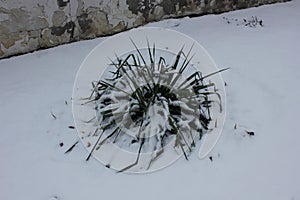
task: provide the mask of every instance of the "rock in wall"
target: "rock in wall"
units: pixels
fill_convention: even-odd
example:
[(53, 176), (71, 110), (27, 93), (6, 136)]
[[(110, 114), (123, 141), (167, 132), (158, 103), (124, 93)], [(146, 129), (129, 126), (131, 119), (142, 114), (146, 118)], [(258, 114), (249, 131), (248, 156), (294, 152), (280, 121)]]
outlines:
[(199, 15), (211, 13), (218, 13), (266, 4), (287, 1), (285, 0), (188, 0), (0, 0), (0, 58), (2, 58), (28, 52), (43, 48), (47, 48), (70, 42), (112, 34), (144, 24), (148, 22), (173, 17), (180, 17), (193, 14)]

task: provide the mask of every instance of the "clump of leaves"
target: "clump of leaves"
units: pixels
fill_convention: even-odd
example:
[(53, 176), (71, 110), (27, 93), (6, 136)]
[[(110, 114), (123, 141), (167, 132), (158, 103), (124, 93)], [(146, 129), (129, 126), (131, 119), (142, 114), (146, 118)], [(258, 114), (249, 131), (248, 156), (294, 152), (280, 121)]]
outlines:
[(258, 17), (257, 16), (253, 16), (249, 19), (243, 18), (242, 20), (235, 18), (231, 18), (223, 17), (224, 20), (229, 24), (236, 24), (238, 26), (244, 26), (248, 27), (255, 28), (258, 26), (263, 27), (264, 25), (263, 26), (263, 21), (262, 19), (258, 19)]
[[(221, 112), (221, 98), (216, 89), (214, 83), (204, 81), (209, 77), (227, 69), (224, 69), (205, 75), (191, 67), (191, 60), (193, 56), (190, 55), (193, 45), (186, 55), (182, 47), (174, 57), (174, 60), (168, 64), (165, 57), (159, 57), (154, 43), (150, 48), (148, 41), (147, 56), (145, 56), (141, 50), (132, 42), (136, 51), (123, 58), (116, 56), (115, 60), (111, 60), (109, 75), (108, 77), (92, 82), (92, 93), (86, 103), (94, 103), (95, 108), (99, 125), (98, 139), (91, 151), (87, 159), (88, 160), (93, 152), (100, 149), (105, 142), (111, 142), (121, 146), (125, 142), (127, 147), (136, 152), (136, 161), (130, 165), (123, 168), (120, 172), (128, 170), (138, 164), (141, 152), (152, 152), (148, 167), (164, 152), (164, 147), (172, 141), (175, 141), (174, 145), (174, 149), (182, 152), (187, 160), (196, 144), (195, 138), (201, 139), (202, 135), (206, 133), (210, 130), (209, 125), (212, 120), (210, 110), (213, 105), (218, 105)], [(218, 98), (218, 102), (213, 101)]]

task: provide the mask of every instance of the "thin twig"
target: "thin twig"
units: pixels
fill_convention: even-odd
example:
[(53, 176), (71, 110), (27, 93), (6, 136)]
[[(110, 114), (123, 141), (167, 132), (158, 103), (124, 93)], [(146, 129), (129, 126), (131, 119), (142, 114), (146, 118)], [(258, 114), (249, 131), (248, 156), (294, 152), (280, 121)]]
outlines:
[(51, 115), (54, 119), (58, 119), (57, 118), (53, 113), (54, 112), (50, 111)]
[(77, 141), (64, 153), (66, 154), (72, 151), (75, 146), (80, 142), (78, 141)]
[[(96, 147), (96, 146), (100, 140), (104, 132), (103, 130), (101, 134), (99, 134), (99, 136), (96, 142), (91, 151), (86, 159), (86, 161), (88, 161)], [(95, 131), (95, 134), (99, 129), (98, 127)]]

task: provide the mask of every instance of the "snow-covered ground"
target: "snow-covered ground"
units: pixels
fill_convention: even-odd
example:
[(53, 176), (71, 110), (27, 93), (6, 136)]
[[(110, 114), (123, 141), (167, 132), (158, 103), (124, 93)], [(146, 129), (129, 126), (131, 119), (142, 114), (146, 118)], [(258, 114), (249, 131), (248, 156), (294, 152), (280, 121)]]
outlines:
[[(168, 168), (151, 174), (137, 175), (116, 173), (106, 168), (93, 159), (84, 162), (88, 153), (80, 143), (68, 154), (63, 154), (77, 139), (75, 130), (67, 127), (74, 125), (71, 106), (72, 88), (77, 70), (85, 57), (95, 46), (106, 38), (79, 42), (8, 59), (0, 60), (0, 180), (0, 200), (7, 200), (44, 200), (119, 199), (198, 199), (221, 200), (228, 199), (245, 200), (252, 199), (292, 200), (300, 199), (300, 133), (299, 129), (300, 97), (299, 89), (300, 81), (300, 0), (286, 3), (265, 6), (216, 15), (211, 15), (194, 18), (172, 19), (146, 25), (150, 26), (170, 28), (185, 33), (198, 41), (206, 48), (220, 68), (231, 67), (229, 71), (223, 72), (223, 77), (227, 84), (227, 116), (222, 136), (211, 154), (213, 162), (208, 158), (199, 161), (196, 150), (188, 162), (183, 158)], [(255, 16), (263, 20), (264, 27), (251, 28), (238, 25), (232, 18), (241, 20)], [(251, 137), (244, 131), (254, 131), (255, 136)], [(223, 17), (230, 19), (229, 25)], [(58, 118), (51, 117), (51, 112)], [(237, 123), (237, 129), (233, 128)]]

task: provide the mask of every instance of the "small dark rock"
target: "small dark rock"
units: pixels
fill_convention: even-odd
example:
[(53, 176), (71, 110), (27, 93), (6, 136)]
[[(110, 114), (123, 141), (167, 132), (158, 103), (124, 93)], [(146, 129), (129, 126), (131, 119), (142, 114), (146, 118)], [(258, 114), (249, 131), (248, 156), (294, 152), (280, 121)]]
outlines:
[(248, 131), (245, 132), (250, 136), (254, 136), (255, 135), (254, 132)]

